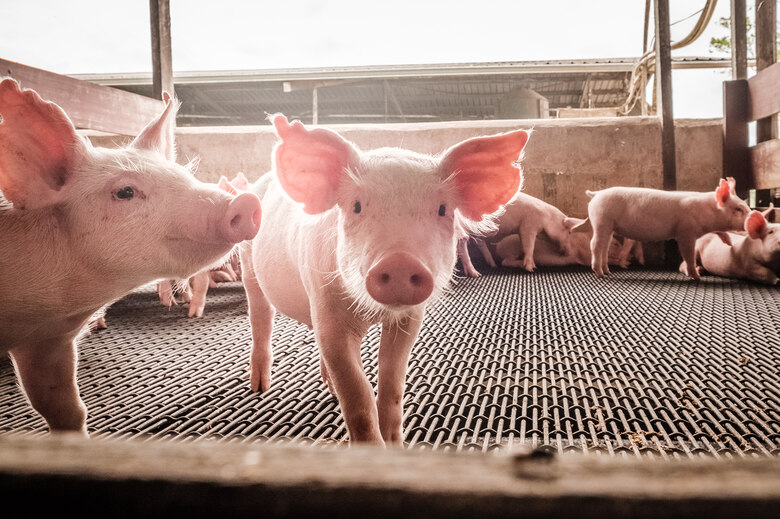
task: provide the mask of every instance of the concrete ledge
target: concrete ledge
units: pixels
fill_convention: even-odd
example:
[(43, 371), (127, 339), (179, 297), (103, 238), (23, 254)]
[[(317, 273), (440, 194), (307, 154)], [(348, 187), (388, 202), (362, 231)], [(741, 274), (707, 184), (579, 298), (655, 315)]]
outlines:
[(533, 452), (500, 453), (491, 455), (334, 446), (321, 447), (85, 439), (77, 437), (16, 438), (0, 437), (0, 495), (4, 496), (4, 512), (23, 511), (29, 516), (72, 510), (78, 514), (147, 517), (176, 515), (201, 517), (230, 516), (279, 517), (302, 516), (331, 517), (505, 517), (518, 516), (545, 517), (775, 517), (780, 503), (780, 464), (776, 459), (641, 461), (572, 454), (556, 458)]

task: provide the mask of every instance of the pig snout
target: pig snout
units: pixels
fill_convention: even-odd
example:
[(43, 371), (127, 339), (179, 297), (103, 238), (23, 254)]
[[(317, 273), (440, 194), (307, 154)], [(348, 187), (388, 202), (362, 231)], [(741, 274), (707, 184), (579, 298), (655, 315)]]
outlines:
[(221, 232), (227, 240), (233, 243), (237, 243), (246, 240), (250, 240), (254, 238), (259, 229), (261, 218), (261, 207), (259, 198), (252, 193), (244, 192), (235, 197), (229, 204), (222, 222)]
[(418, 259), (413, 255), (403, 252), (396, 252), (385, 256), (378, 261), (370, 268), (366, 277), (366, 287), (370, 296), (379, 303), (389, 305), (416, 305), (422, 303), (432, 294), (434, 283), (431, 271)]

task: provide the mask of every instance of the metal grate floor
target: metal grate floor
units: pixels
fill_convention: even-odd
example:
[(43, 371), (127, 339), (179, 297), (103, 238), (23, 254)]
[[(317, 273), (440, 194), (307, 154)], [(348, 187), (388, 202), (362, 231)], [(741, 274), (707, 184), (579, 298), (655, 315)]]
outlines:
[[(497, 269), (477, 279), (457, 278), (452, 292), (431, 306), (410, 362), (404, 406), (405, 441), (408, 447), (487, 451), (521, 445), (646, 458), (716, 456), (777, 456), (780, 452), (780, 289), (710, 277), (697, 284), (675, 272), (642, 269), (614, 272), (609, 280), (597, 280), (586, 268), (548, 269), (533, 274)], [(263, 395), (249, 391), (247, 366), (251, 337), (242, 285), (229, 282), (209, 291), (205, 316), (188, 320), (186, 304), (170, 309), (161, 306), (152, 288), (141, 289), (116, 303), (107, 312), (108, 329), (90, 334), (81, 341), (79, 375), (81, 392), (89, 410), (88, 428), (94, 437), (137, 437), (180, 440), (342, 442), (347, 436), (337, 403), (320, 380), (318, 355), (312, 331), (278, 315), (273, 340), (275, 355), (273, 387)], [(17, 385), (9, 359), (0, 359), (0, 434), (46, 435), (44, 421), (28, 407)], [(375, 384), (379, 327), (373, 327), (364, 342), (364, 365)]]

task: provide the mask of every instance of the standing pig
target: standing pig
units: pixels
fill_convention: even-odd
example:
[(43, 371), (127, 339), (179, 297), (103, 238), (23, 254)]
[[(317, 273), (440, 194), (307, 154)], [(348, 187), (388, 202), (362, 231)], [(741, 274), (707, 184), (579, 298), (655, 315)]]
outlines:
[(763, 212), (751, 211), (744, 225), (747, 235), (733, 233), (729, 233), (731, 246), (714, 234), (707, 234), (696, 241), (696, 258), (704, 270), (712, 274), (724, 277), (747, 279), (769, 284), (777, 284), (780, 268), (780, 224), (768, 223), (767, 218), (772, 209)]
[(177, 104), (166, 95), (166, 109), (141, 132), (129, 146), (121, 149), (96, 148), (77, 134), (72, 123), (59, 106), (42, 100), (34, 90), (21, 90), (16, 81), (7, 78), (0, 83), (0, 192), (12, 205), (0, 209), (0, 355), (9, 352), (24, 391), (32, 406), (43, 416), (52, 431), (79, 431), (86, 434), (86, 409), (77, 387), (77, 339), (94, 313), (139, 286), (164, 277), (186, 277), (223, 257), (236, 243), (253, 238), (259, 229), (260, 203), (256, 195), (247, 193), (235, 197), (197, 181), (187, 169), (174, 162), (173, 130)]
[(597, 277), (602, 277), (609, 273), (607, 257), (611, 238), (615, 232), (627, 238), (639, 241), (658, 241), (675, 239), (687, 268), (688, 277), (698, 280), (699, 275), (695, 266), (695, 244), (697, 238), (710, 232), (718, 232), (725, 238), (725, 231), (741, 229), (749, 211), (748, 205), (736, 196), (734, 179), (722, 179), (714, 194), (710, 193), (659, 190), (646, 188), (614, 187), (595, 192), (585, 191), (591, 199), (588, 206), (589, 218), (595, 233), (591, 242), (592, 268)]
[[(457, 144), (437, 158), (397, 148), (386, 148), (365, 152), (329, 129), (307, 129), (299, 122), (290, 123), (279, 114), (271, 119), (281, 140), (273, 152), (274, 171), (260, 178), (253, 188), (261, 198), (264, 216), (256, 240), (241, 247), (241, 262), (252, 330), (251, 389), (265, 391), (271, 384), (272, 349), (270, 344), (274, 309), (313, 328), (321, 354), (323, 378), (339, 399), (351, 441), (381, 444), (402, 441), (402, 401), (408, 357), (423, 322), (425, 304), (442, 291), (450, 281), (455, 264), (458, 221), (462, 217), (478, 223), (515, 197), (523, 178), (516, 163), (529, 136), (523, 131), (470, 139)], [(364, 372), (360, 354), (361, 341), (372, 324), (382, 322), (379, 363), (377, 398)]]
[(543, 231), (552, 241), (557, 244), (562, 254), (567, 255), (572, 254), (570, 236), (573, 228), (583, 223), (583, 219), (568, 217), (553, 205), (531, 196), (520, 192), (517, 197), (506, 207), (506, 211), (499, 217), (498, 224), (499, 228), (498, 233), (490, 239), (496, 243), (509, 234), (519, 234), (525, 254), (523, 261), (523, 268), (532, 273), (536, 267), (533, 253), (537, 235)]

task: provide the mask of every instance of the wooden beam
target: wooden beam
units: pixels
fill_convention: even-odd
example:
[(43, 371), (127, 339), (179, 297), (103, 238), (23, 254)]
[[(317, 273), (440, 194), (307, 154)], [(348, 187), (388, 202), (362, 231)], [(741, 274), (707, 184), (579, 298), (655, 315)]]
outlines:
[[(775, 64), (763, 70), (748, 80), (750, 94), (748, 108), (748, 121), (753, 121), (765, 119), (774, 114), (780, 112), (780, 74), (780, 62)], [(764, 139), (757, 142), (762, 142), (769, 139)]]
[[(770, 67), (777, 62), (776, 32), (776, 0), (756, 0), (755, 5), (756, 29), (756, 53), (757, 73)], [(778, 137), (777, 130), (777, 116), (771, 116), (757, 121), (756, 130), (756, 136), (757, 142), (761, 142)]]
[(780, 184), (780, 139), (775, 139), (760, 143), (750, 149), (750, 161), (752, 168), (756, 188), (777, 188)]
[(680, 517), (705, 517), (709, 519), (775, 518), (780, 504), (780, 463), (770, 457), (676, 459), (680, 454), (666, 454), (663, 460), (591, 454), (558, 456), (548, 451), (521, 449), (489, 454), (356, 446), (346, 447), (223, 442), (191, 442), (89, 439), (51, 436), (37, 438), (0, 437), (0, 495), (4, 496), (3, 510), (6, 517), (62, 515), (62, 510), (78, 510), (82, 516), (103, 516), (107, 510), (126, 517), (262, 517), (266, 519), (292, 517), (399, 518), (519, 517), (597, 519)]
[(163, 110), (164, 104), (160, 101), (129, 92), (100, 85), (13, 62), (0, 59), (0, 77), (7, 76), (17, 80), (22, 88), (33, 89), (44, 99), (55, 103), (63, 109), (77, 128), (95, 130), (124, 135), (136, 135), (155, 117)]
[(676, 168), (674, 122), (673, 115), (672, 90), (671, 46), (669, 0), (654, 0), (655, 13), (656, 47), (656, 68), (658, 103), (658, 112), (660, 116), (662, 137), (663, 189), (668, 190), (675, 190), (677, 185), (676, 178)]
[(741, 197), (750, 189), (755, 187), (749, 158), (748, 139), (748, 97), (748, 81), (743, 79), (723, 82), (723, 110), (724, 114), (723, 123), (723, 177), (733, 177), (736, 181), (737, 190)]
[(746, 5), (746, 0), (731, 0), (731, 53), (732, 75), (732, 80), (743, 79), (747, 79), (747, 72)]
[(172, 66), (170, 10), (169, 0), (150, 0), (150, 20), (152, 48), (153, 95), (157, 99), (162, 99), (162, 92), (169, 92), (173, 97), (174, 89)]

